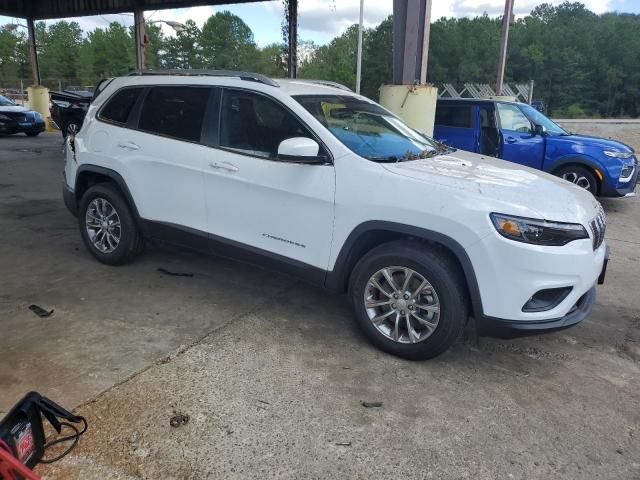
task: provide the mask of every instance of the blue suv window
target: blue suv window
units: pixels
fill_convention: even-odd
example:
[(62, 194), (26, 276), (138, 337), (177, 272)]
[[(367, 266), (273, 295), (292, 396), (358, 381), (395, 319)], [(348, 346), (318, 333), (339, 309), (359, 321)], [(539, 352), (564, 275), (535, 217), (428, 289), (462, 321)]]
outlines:
[(435, 125), (460, 128), (472, 128), (473, 124), (472, 117), (472, 106), (450, 106), (441, 104), (437, 106), (435, 121)]

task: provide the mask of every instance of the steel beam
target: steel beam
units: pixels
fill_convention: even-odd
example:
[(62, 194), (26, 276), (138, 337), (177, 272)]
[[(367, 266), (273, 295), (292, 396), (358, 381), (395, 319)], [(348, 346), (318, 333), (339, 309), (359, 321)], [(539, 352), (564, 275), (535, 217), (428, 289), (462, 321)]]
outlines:
[(136, 67), (139, 71), (145, 69), (146, 59), (146, 45), (145, 26), (144, 13), (139, 3), (138, 3), (134, 11), (135, 46), (136, 60)]
[(288, 78), (297, 78), (297, 39), (298, 5), (298, 0), (288, 0), (288, 57), (287, 62)]
[(393, 0), (393, 83), (409, 85), (426, 83), (432, 0)]
[(502, 24), (501, 40), (500, 44), (498, 70), (496, 85), (496, 95), (501, 96), (502, 94), (504, 79), (509, 30), (512, 17), (514, 0), (505, 0), (505, 9)]
[(34, 22), (33, 18), (27, 18), (28, 40), (28, 44), (29, 48), (31, 65), (32, 69), (32, 78), (33, 84), (37, 86), (40, 85), (41, 81), (37, 48), (35, 33), (35, 29)]

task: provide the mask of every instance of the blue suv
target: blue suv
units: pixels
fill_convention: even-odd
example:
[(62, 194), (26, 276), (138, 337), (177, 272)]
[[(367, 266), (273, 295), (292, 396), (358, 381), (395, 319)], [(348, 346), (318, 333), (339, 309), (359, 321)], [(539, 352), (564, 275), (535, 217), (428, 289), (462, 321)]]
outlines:
[(437, 104), (434, 133), (434, 138), (447, 145), (472, 152), (500, 158), (551, 173), (589, 190), (593, 195), (615, 197), (633, 196), (638, 176), (638, 161), (632, 148), (622, 143), (612, 140), (569, 133), (534, 108), (526, 104), (497, 100), (469, 99), (439, 99)]

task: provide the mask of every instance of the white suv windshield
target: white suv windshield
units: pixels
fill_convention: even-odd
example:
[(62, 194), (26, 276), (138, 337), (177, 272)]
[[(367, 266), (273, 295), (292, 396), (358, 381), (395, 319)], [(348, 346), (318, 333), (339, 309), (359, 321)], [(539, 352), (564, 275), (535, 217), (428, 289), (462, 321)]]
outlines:
[(339, 140), (353, 152), (369, 160), (394, 162), (419, 158), (426, 158), (443, 152), (442, 148), (437, 143), (409, 127), (396, 117), (375, 104), (364, 101), (352, 96), (326, 95), (306, 95), (293, 97)]

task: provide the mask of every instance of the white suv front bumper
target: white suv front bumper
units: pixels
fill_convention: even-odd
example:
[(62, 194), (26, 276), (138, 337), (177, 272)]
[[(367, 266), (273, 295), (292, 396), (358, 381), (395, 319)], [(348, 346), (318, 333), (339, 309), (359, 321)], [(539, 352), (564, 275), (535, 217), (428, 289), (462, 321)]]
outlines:
[[(484, 317), (517, 329), (535, 329), (556, 328), (579, 322), (590, 312), (595, 298), (595, 286), (602, 272), (607, 250), (604, 242), (594, 252), (592, 239), (577, 240), (561, 247), (537, 246), (505, 239), (496, 233), (486, 237), (468, 250), (478, 283)], [(524, 311), (523, 307), (539, 290), (556, 289), (570, 287), (570, 292), (558, 303), (548, 309), (536, 311)]]

